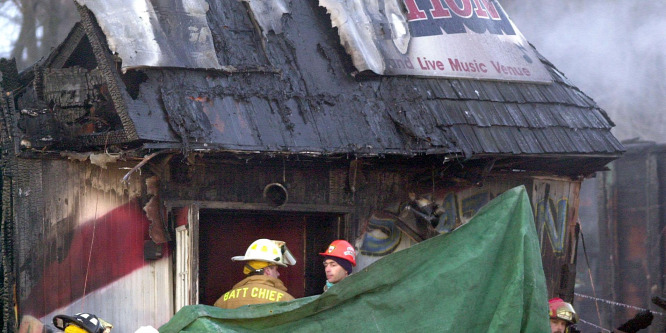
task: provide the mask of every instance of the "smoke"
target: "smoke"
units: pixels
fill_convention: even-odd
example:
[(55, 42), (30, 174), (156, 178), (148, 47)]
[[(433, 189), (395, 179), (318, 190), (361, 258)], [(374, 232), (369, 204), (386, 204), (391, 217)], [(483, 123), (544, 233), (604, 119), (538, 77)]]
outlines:
[(503, 0), (502, 5), (509, 16), (528, 40), (575, 84), (584, 92), (593, 98), (609, 115), (616, 125), (612, 132), (618, 139), (623, 140), (637, 137), (662, 143), (666, 141), (666, 85), (666, 21), (662, 18), (666, 9), (666, 1), (578, 0), (544, 0), (533, 2), (513, 0)]
[(20, 14), (19, 10), (14, 3), (10, 1), (6, 2), (0, 1), (0, 31), (3, 31), (0, 35), (0, 58), (7, 58), (10, 56), (12, 44), (18, 36), (20, 28), (20, 24), (15, 23), (20, 21)]

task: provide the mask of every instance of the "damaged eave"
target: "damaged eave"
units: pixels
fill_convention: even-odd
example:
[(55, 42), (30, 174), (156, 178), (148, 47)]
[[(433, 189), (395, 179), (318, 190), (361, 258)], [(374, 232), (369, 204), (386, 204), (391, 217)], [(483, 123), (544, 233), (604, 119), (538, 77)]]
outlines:
[(598, 171), (603, 171), (607, 170), (606, 165), (621, 156), (617, 154), (599, 155), (601, 154), (586, 155), (582, 154), (568, 155), (563, 155), (549, 154), (548, 156), (542, 155), (532, 155), (504, 156), (497, 159), (494, 169), (502, 172), (523, 173), (527, 172), (532, 175), (543, 174), (541, 175), (565, 176), (575, 178), (588, 175)]
[[(361, 157), (382, 157), (386, 156), (407, 157), (412, 157), (422, 155), (429, 155), (450, 156), (454, 158), (459, 158), (464, 156), (462, 152), (449, 148), (400, 149), (357, 147), (359, 148), (342, 147), (338, 149), (320, 150), (315, 150), (311, 148), (304, 148), (292, 147), (281, 149), (271, 149), (259, 147), (233, 147), (216, 144), (201, 144), (189, 143), (187, 150), (196, 153), (228, 153), (244, 155), (257, 155), (280, 156), (307, 156), (316, 157), (339, 156), (343, 155)], [(142, 149), (183, 149), (183, 145), (178, 143), (146, 143), (142, 145)]]

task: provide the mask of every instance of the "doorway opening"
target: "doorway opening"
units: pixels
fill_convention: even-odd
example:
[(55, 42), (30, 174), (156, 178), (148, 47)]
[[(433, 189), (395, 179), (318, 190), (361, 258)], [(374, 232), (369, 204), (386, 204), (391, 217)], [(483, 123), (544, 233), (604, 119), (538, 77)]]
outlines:
[(326, 213), (314, 213), (209, 209), (199, 209), (199, 261), (199, 303), (211, 305), (223, 294), (244, 278), (242, 262), (233, 262), (230, 257), (244, 255), (247, 248), (254, 240), (261, 238), (285, 241), (297, 262), (295, 266), (279, 267), (280, 278), (288, 289), (288, 293), (297, 298), (321, 294), (326, 281), (322, 259), (317, 253), (323, 252), (332, 241), (341, 237), (344, 220), (344, 214)]

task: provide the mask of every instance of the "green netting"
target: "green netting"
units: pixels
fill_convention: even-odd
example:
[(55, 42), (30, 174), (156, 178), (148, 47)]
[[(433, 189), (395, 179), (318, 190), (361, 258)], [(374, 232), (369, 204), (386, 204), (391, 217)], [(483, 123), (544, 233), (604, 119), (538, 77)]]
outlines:
[(159, 332), (246, 332), (250, 331), (333, 332), (550, 332), (548, 317), (546, 287), (531, 206), (524, 187), (520, 186), (504, 193), (489, 203), (468, 223), (451, 233), (432, 238), (408, 249), (389, 255), (338, 283), (322, 295), (303, 298), (288, 302), (254, 305), (229, 310), (203, 305), (186, 306), (161, 328)]

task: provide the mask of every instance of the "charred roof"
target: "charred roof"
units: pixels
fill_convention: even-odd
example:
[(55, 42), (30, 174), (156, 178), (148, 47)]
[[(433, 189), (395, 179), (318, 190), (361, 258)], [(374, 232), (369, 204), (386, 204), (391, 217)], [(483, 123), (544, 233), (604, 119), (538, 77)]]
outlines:
[[(109, 2), (78, 0), (81, 21), (63, 43), (36, 69), (33, 83), (17, 95), (20, 117), (17, 128), (36, 148), (89, 150), (108, 145), (122, 145), (126, 147), (206, 149), (211, 151), (333, 155), (337, 154), (410, 156), (419, 155), (455, 155), (470, 158), (506, 158), (523, 165), (564, 157), (587, 163), (586, 171), (596, 170), (621, 154), (623, 147), (611, 133), (612, 122), (604, 111), (529, 45), (536, 62), (545, 69), (548, 82), (377, 74), (378, 70), (360, 70), (352, 47), (345, 40), (342, 26), (332, 27), (338, 15), (312, 1), (294, 0), (288, 3), (278, 0), (259, 2), (252, 0), (194, 1), (146, 11), (150, 17), (143, 17), (120, 0)], [(136, 24), (136, 29), (122, 29), (122, 24)]]

